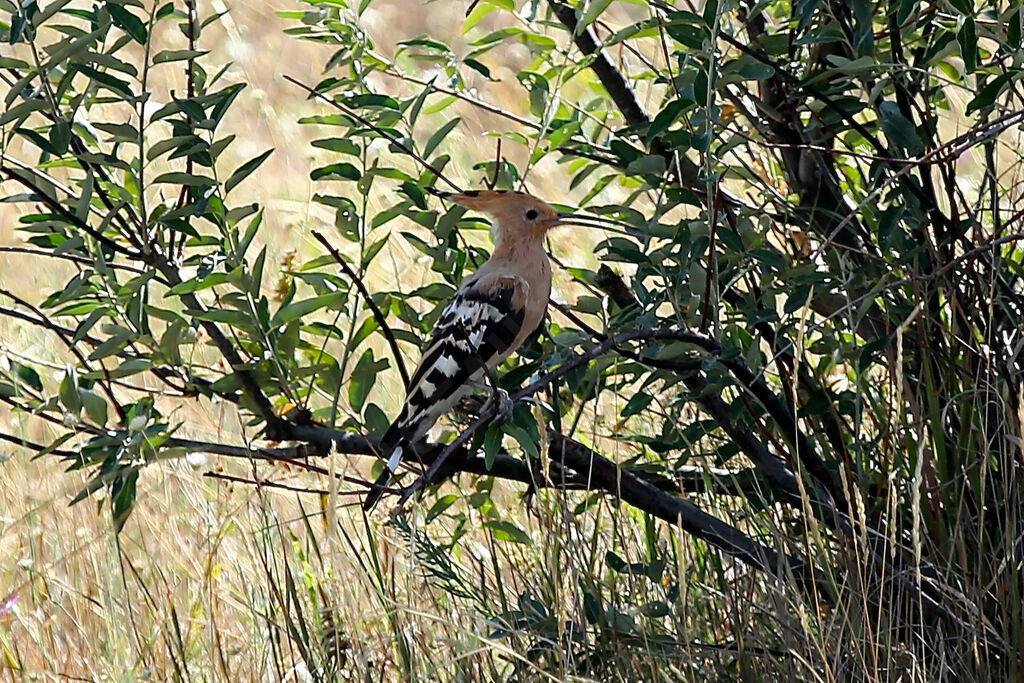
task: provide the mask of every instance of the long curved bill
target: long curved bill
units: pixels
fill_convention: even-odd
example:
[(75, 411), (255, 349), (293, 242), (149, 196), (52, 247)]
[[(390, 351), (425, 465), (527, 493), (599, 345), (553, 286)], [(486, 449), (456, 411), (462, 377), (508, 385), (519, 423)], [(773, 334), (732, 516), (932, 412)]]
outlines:
[(612, 232), (631, 236), (629, 229), (637, 230), (636, 228), (625, 223), (608, 218), (584, 214), (561, 212), (558, 215), (558, 225), (573, 225), (605, 230)]

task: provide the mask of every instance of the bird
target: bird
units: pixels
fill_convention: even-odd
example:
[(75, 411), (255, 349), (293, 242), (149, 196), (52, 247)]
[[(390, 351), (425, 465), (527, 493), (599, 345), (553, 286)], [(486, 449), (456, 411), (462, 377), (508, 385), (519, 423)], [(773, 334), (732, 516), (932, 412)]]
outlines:
[[(546, 233), (555, 226), (574, 223), (584, 225), (599, 218), (559, 211), (539, 198), (523, 192), (500, 190), (474, 190), (452, 193), (435, 190), (431, 193), (465, 208), (490, 215), (494, 250), (486, 262), (464, 279), (444, 309), (421, 356), (420, 363), (410, 379), (402, 409), (381, 438), (377, 454), (387, 458), (386, 466), (363, 501), (363, 509), (369, 511), (375, 506), (402, 461), (444, 413), (474, 389), (488, 387), (481, 381), (512, 354), (543, 325), (551, 292), (552, 266), (543, 245)], [(507, 394), (496, 392), (501, 400), (507, 401)]]

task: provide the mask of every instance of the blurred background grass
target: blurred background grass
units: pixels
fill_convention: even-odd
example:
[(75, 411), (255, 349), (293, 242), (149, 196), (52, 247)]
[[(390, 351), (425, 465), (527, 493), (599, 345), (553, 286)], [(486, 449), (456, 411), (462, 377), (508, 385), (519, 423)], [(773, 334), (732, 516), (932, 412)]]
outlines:
[[(483, 627), (476, 616), (438, 603), (445, 595), (424, 590), (408, 538), (387, 527), (368, 529), (359, 513), (340, 512), (340, 535), (328, 532), (317, 498), (204, 478), (207, 469), (252, 474), (245, 463), (218, 463), (199, 457), (150, 466), (140, 480), (140, 503), (117, 538), (101, 494), (72, 507), (68, 503), (86, 481), (85, 472), (64, 474), (59, 462), (0, 441), (0, 615), (0, 670), (34, 679), (123, 680), (185, 678), (233, 680), (306, 680), (303, 657), (284, 628), (295, 619), (317, 623), (321, 637), (335, 637), (339, 653), (361, 663), (345, 669), (375, 671), (373, 678), (400, 676), (392, 661), (391, 638), (397, 633), (415, 645), (408, 656), (434, 661), (415, 670), (443, 669), (475, 647)], [(326, 132), (296, 123), (301, 116), (324, 110), (283, 78), (284, 74), (315, 84), (331, 52), (330, 47), (288, 37), (283, 30), (292, 23), (274, 13), (288, 4), (199, 2), (200, 17), (230, 10), (204, 31), (202, 47), (211, 51), (206, 64), (233, 63), (224, 80), (248, 84), (222, 129), (239, 137), (226, 153), (224, 168), (232, 168), (272, 146), (276, 151), (235, 194), (237, 200), (259, 202), (267, 210), (258, 240), (269, 245), (268, 263), (310, 259), (320, 252), (309, 230), (333, 231), (331, 211), (313, 202), (309, 172), (331, 155), (308, 144)], [(373, 3), (363, 22), (384, 54), (393, 54), (397, 42), (426, 32), (443, 40), (457, 38), (465, 9), (460, 4), (399, 1)], [(485, 130), (510, 128), (507, 120), (470, 107), (459, 107), (465, 122), (446, 141), (454, 160), (447, 173), (464, 184), (478, 181), (477, 154), (493, 155), (493, 139), (480, 137)], [(27, 299), (61, 288), (73, 272), (56, 262), (0, 252), (0, 285)], [(234, 405), (204, 402), (169, 414), (184, 425), (182, 436), (239, 444), (245, 431)], [(39, 330), (0, 317), (0, 351), (48, 361), (59, 375), (66, 359)], [(487, 89), (487, 100), (509, 112), (525, 108), (514, 73), (529, 56), (510, 47)], [(484, 534), (463, 553), (472, 564), (498, 562), (505, 567), (542, 562), (533, 549), (509, 558)], [(427, 268), (417, 265), (418, 252), (397, 240), (388, 246), (403, 288), (413, 289), (432, 278)], [(553, 251), (576, 265), (594, 266), (593, 237), (561, 232), (553, 236)], [(57, 435), (44, 422), (22, 415), (2, 414), (0, 430), (47, 444)], [(527, 186), (541, 197), (565, 198), (556, 169), (544, 164), (531, 171)], [(317, 615), (286, 614), (285, 585), (299, 578)], [(16, 206), (0, 203), (0, 245), (18, 245)], [(379, 385), (371, 396), (390, 415), (397, 409), (398, 393)], [(180, 69), (162, 69), (153, 77), (170, 79), (166, 87), (184, 92)], [(541, 532), (559, 520), (524, 516), (520, 521), (529, 531)], [(506, 144), (502, 153), (522, 166), (529, 150)], [(411, 87), (397, 80), (386, 85), (396, 94), (409, 94)], [(556, 282), (558, 297), (573, 297), (564, 279)], [(377, 574), (366, 566), (374, 552), (380, 552)], [(378, 268), (369, 279), (388, 277), (394, 276)], [(290, 473), (276, 472), (278, 481), (292, 481)], [(419, 352), (407, 348), (413, 363)], [(271, 291), (273, 275), (263, 283)], [(394, 604), (381, 604), (389, 593)]]
[[(494, 496), (503, 513), (526, 531), (535, 544), (502, 543), (480, 528), (481, 513), (467, 508), (472, 531), (448, 550), (443, 544), (460, 530), (442, 518), (421, 526), (424, 510), (385, 526), (383, 510), (368, 524), (356, 508), (344, 507), (330, 525), (325, 497), (204, 478), (210, 469), (249, 478), (257, 474), (250, 463), (196, 457), (149, 466), (140, 480), (139, 503), (117, 537), (101, 493), (72, 508), (67, 505), (85, 481), (85, 473), (63, 473), (58, 462), (0, 442), (0, 669), (13, 679), (152, 680), (318, 680), (304, 662), (334, 658), (344, 679), (499, 680), (512, 663), (525, 663), (522, 642), (494, 636), (482, 613), (516, 609), (530, 615), (530, 603), (516, 604), (516, 596), (541, 593), (552, 614), (533, 614), (535, 630), (552, 634), (547, 644), (573, 659), (569, 622), (587, 610), (585, 591), (622, 598), (622, 606), (671, 604), (672, 649), (657, 640), (597, 644), (625, 679), (786, 680), (820, 672), (846, 655), (833, 647), (850, 633), (876, 632), (812, 605), (787, 602), (795, 598), (687, 536), (646, 524), (640, 514), (599, 496), (581, 515), (572, 509), (586, 494), (545, 494), (529, 511), (512, 487)], [(273, 146), (275, 153), (232, 194), (236, 203), (258, 202), (267, 209), (258, 241), (268, 246), (268, 263), (305, 262), (323, 251), (309, 235), (314, 228), (332, 235), (333, 212), (314, 202), (309, 172), (334, 157), (309, 145), (330, 132), (297, 123), (302, 116), (325, 111), (282, 77), (288, 75), (313, 84), (333, 49), (284, 34), (293, 23), (274, 13), (294, 6), (205, 0), (199, 3), (202, 18), (230, 9), (203, 32), (208, 64), (234, 63), (224, 79), (247, 84), (221, 130), (238, 135), (221, 164), (229, 170)], [(460, 29), (466, 4), (376, 0), (362, 22), (383, 54), (393, 55), (397, 42), (426, 33), (453, 46), (465, 45)], [(494, 141), (485, 131), (516, 129), (508, 119), (457, 104), (436, 117), (432, 129), (455, 112), (465, 121), (444, 143), (453, 158), (446, 175), (467, 186), (480, 182), (474, 163), (494, 157)], [(231, 404), (203, 402), (183, 408), (162, 404), (171, 421), (185, 423), (181, 436), (227, 443), (244, 442), (244, 420)], [(31, 300), (64, 285), (72, 271), (26, 256), (0, 253), (0, 285)], [(396, 238), (369, 273), (368, 287), (413, 289), (436, 278), (419, 252)], [(530, 60), (524, 48), (513, 44), (487, 63), (497, 81), (482, 86), (480, 97), (508, 112), (524, 112), (527, 104), (514, 74)], [(0, 316), (0, 351), (49, 361), (59, 378), (67, 359), (40, 333)], [(552, 251), (569, 264), (593, 268), (595, 235), (564, 230), (552, 234)], [(534, 194), (557, 201), (567, 198), (563, 170), (546, 161), (531, 171), (526, 185)], [(40, 420), (0, 414), (0, 430), (48, 444), (56, 434)], [(850, 657), (884, 657), (896, 672), (914, 669), (898, 646), (890, 644), (880, 624), (877, 639)], [(606, 570), (607, 549), (633, 563), (669, 558), (662, 579)], [(369, 398), (394, 415), (400, 398), (393, 368)], [(301, 487), (324, 486), (306, 473), (260, 468), (257, 476)], [(0, 244), (19, 244), (14, 205), (0, 203)], [(963, 155), (958, 168), (968, 183), (983, 170), (980, 148)], [(728, 508), (727, 499), (708, 509), (741, 525), (749, 521), (750, 510)], [(767, 641), (793, 644), (790, 652), (761, 661), (755, 651)], [(735, 641), (749, 653), (727, 655), (691, 643)], [(555, 298), (572, 303), (579, 292), (557, 271)], [(940, 112), (944, 138), (961, 132), (967, 126), (952, 113)], [(158, 70), (169, 89), (184, 90), (181, 68)], [(397, 79), (379, 83), (379, 90), (407, 96), (417, 89)], [(368, 464), (337, 457), (330, 467), (366, 475)], [(599, 443), (606, 454), (621, 461), (629, 448), (607, 438)], [(522, 168), (530, 150), (506, 143), (502, 152)], [(1006, 186), (1016, 186), (1021, 166), (1007, 166)], [(476, 32), (497, 28), (503, 13), (495, 13)], [(376, 197), (371, 214), (391, 204), (391, 197)], [(1019, 129), (1005, 134), (1006, 144), (1019, 146)], [(276, 273), (267, 274), (263, 291), (273, 293)], [(950, 87), (961, 106), (971, 95)], [(419, 228), (396, 222), (383, 232)], [(612, 12), (630, 12), (628, 3), (614, 3)], [(683, 594), (666, 598), (674, 583)], [(419, 351), (404, 348), (413, 363)]]

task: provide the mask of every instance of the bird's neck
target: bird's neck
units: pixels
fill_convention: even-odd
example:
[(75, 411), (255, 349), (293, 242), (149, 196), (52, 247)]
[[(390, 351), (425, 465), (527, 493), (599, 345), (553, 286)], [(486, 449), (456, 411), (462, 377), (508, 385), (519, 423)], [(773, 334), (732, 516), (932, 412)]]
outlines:
[(547, 263), (547, 256), (544, 250), (542, 236), (527, 235), (525, 239), (521, 236), (514, 238), (503, 235), (496, 238), (495, 247), (490, 260), (494, 262), (526, 263)]

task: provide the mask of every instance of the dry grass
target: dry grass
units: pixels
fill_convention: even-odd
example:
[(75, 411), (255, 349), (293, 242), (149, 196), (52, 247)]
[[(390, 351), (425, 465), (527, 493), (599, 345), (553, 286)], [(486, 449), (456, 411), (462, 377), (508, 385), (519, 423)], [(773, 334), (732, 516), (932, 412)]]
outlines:
[[(425, 525), (426, 508), (414, 506), (408, 518), (382, 525), (384, 512), (367, 521), (343, 493), (336, 515), (328, 497), (236, 484), (203, 476), (210, 471), (249, 478), (257, 471), (254, 463), (194, 458), (151, 465), (140, 479), (138, 504), (118, 537), (99, 495), (71, 508), (67, 504), (86, 480), (82, 473), (63, 473), (58, 462), (0, 442), (0, 678), (39, 680), (318, 680), (304, 662), (336, 663), (340, 680), (497, 680), (519, 663), (526, 679), (579, 680), (575, 671), (614, 672), (624, 680), (786, 680), (797, 677), (835, 681), (853, 660), (891, 680), (917, 680), (921, 669), (856, 602), (876, 586), (850, 586), (834, 611), (811, 605), (683, 534), (651, 523), (640, 514), (602, 498), (580, 514), (572, 512), (585, 493), (544, 493), (528, 509), (512, 486), (494, 492), (494, 504), (528, 533), (534, 544), (500, 543), (479, 527), (486, 513), (465, 507), (468, 532), (443, 517)], [(333, 217), (312, 199), (309, 171), (330, 157), (308, 143), (328, 133), (296, 121), (318, 110), (284, 75), (314, 83), (330, 49), (286, 36), (274, 6), (228, 1), (231, 13), (210, 26), (204, 37), (211, 65), (234, 61), (225, 79), (248, 84), (224, 126), (239, 137), (222, 164), (230, 169), (271, 146), (277, 151), (232, 197), (238, 202), (257, 201), (267, 209), (259, 241), (268, 246), (268, 263), (280, 264), (292, 252), (301, 263), (322, 252), (309, 231), (322, 227), (330, 235)], [(425, 33), (456, 44), (463, 5), (393, 0), (375, 3), (365, 22), (383, 53), (392, 55), (396, 42)], [(180, 436), (240, 444), (253, 435), (231, 404), (205, 402), (179, 406), (165, 399), (161, 406), (172, 421), (185, 423)], [(465, 122), (445, 143), (455, 157), (447, 172), (466, 184), (477, 181), (471, 165), (494, 148), (482, 132), (515, 127), (508, 120), (468, 107), (456, 107)], [(588, 612), (587, 595), (609, 596), (601, 614), (637, 621), (674, 641), (611, 639), (578, 647), (572, 636)], [(0, 252), (0, 286), (31, 299), (62, 286), (72, 271)], [(367, 284), (407, 291), (435, 278), (417, 252), (399, 239), (388, 246)], [(46, 361), (60, 374), (67, 359), (42, 335), (0, 316), (0, 350)], [(524, 110), (514, 73), (529, 57), (513, 48), (491, 66), (498, 83), (488, 84), (484, 98), (509, 111)], [(708, 510), (773, 543), (787, 536), (770, 510), (760, 516), (728, 502), (707, 502)], [(518, 609), (530, 616), (529, 594), (552, 610), (532, 624), (533, 637), (501, 637), (483, 617)], [(573, 265), (594, 267), (593, 236), (562, 232), (553, 237), (552, 251)], [(25, 415), (0, 415), (0, 430), (47, 444), (58, 433)], [(562, 198), (564, 170), (546, 162), (531, 171), (528, 187), (541, 197)], [(666, 561), (659, 578), (608, 571), (605, 552), (610, 550), (632, 563)], [(302, 472), (259, 466), (258, 476), (301, 487), (324, 486)], [(0, 204), (0, 244), (19, 244), (12, 205)], [(369, 397), (391, 415), (398, 409), (396, 393), (383, 381)], [(660, 601), (672, 604), (672, 614), (658, 622), (635, 607)], [(367, 464), (334, 456), (331, 470), (366, 474)], [(699, 643), (736, 641), (746, 652), (722, 654)], [(579, 292), (560, 274), (555, 297), (572, 302)], [(620, 442), (601, 440), (603, 451), (620, 460), (632, 453)], [(812, 554), (856, 565), (856, 558), (832, 558), (835, 550), (822, 540)], [(522, 165), (530, 150), (508, 144), (503, 153)], [(964, 174), (980, 175), (977, 151), (962, 161)], [(181, 73), (166, 72), (166, 87), (182, 90)], [(527, 660), (527, 646), (537, 647), (545, 672)], [(390, 92), (408, 95), (413, 89), (398, 80), (386, 84)], [(222, 9), (222, 0), (203, 0), (201, 15)], [(263, 290), (271, 292), (277, 274), (267, 273)], [(389, 205), (389, 197), (377, 197), (371, 211)], [(597, 423), (606, 407), (597, 407), (587, 420)], [(860, 638), (864, 651), (841, 650)], [(785, 650), (761, 657), (758, 647), (778, 648)], [(625, 3), (614, 3), (613, 12), (629, 12)], [(462, 479), (466, 491), (483, 484)], [(561, 654), (545, 659), (544, 645)]]
[[(295, 576), (336, 623), (353, 673), (371, 665), (386, 677), (399, 675), (391, 661), (391, 637), (397, 629), (413, 644), (411, 670), (441, 669), (478, 646), (479, 618), (437, 603), (438, 595), (425, 591), (407, 541), (389, 528), (375, 529), (371, 538), (360, 515), (345, 508), (338, 514), (340, 532), (329, 533), (317, 498), (220, 482), (203, 476), (206, 471), (224, 469), (245, 477), (248, 464), (174, 461), (148, 467), (140, 483), (140, 503), (117, 538), (101, 496), (68, 506), (86, 479), (82, 473), (63, 473), (58, 462), (0, 442), (0, 601), (10, 595), (14, 606), (0, 614), (0, 669), (15, 679), (154, 680), (195, 677), (201, 680), (302, 680), (302, 657), (281, 626), (289, 620), (276, 592)], [(272, 5), (234, 2), (227, 17), (214, 23), (203, 36), (213, 64), (234, 62), (225, 80), (248, 83), (225, 127), (239, 136), (224, 163), (228, 169), (272, 146), (276, 153), (237, 191), (239, 200), (259, 201), (267, 210), (260, 237), (269, 247), (269, 262), (277, 263), (292, 250), (304, 261), (320, 252), (308, 230), (330, 224), (332, 217), (311, 201), (313, 188), (308, 176), (318, 155), (309, 142), (325, 133), (295, 121), (316, 109), (283, 75), (315, 83), (330, 52), (321, 46), (287, 37)], [(435, 4), (425, 13), (417, 2), (375, 3), (367, 28), (381, 32), (380, 50), (423, 32), (452, 33), (458, 8)], [(30, 299), (63, 286), (72, 270), (24, 256), (0, 253), (0, 285)], [(169, 417), (186, 423), (182, 435), (239, 444), (245, 432), (234, 406), (206, 403), (174, 410)], [(59, 373), (66, 360), (38, 331), (0, 318), (0, 350), (46, 361)], [(476, 147), (467, 137), (508, 123), (468, 109), (466, 131), (448, 141), (461, 155), (451, 167), (456, 177), (468, 178)], [(47, 444), (57, 434), (44, 423), (23, 415), (0, 415), (0, 430)], [(402, 287), (414, 288), (431, 276), (415, 263), (415, 252), (397, 245), (390, 258), (404, 270)], [(554, 250), (582, 265), (594, 264), (587, 238), (555, 236)], [(538, 195), (556, 196), (557, 176), (543, 166), (531, 174), (530, 186)], [(398, 602), (386, 606), (368, 568), (371, 548), (382, 553), (380, 576)], [(558, 520), (525, 517), (520, 521), (539, 538)], [(396, 398), (382, 389), (373, 395), (389, 414), (396, 409)], [(1, 205), (0, 226), (14, 226), (17, 209)], [(0, 230), (0, 244), (19, 244), (19, 238), (10, 227)], [(220, 8), (217, 0), (200, 5), (204, 16)], [(295, 475), (277, 471), (277, 479), (302, 485)], [(488, 93), (512, 96), (513, 86), (499, 86)], [(514, 85), (514, 70), (502, 69), (496, 74)], [(517, 159), (527, 152), (506, 146), (506, 154)], [(393, 607), (392, 625), (381, 614)], [(353, 465), (338, 461), (334, 466), (340, 471)], [(323, 620), (308, 613), (299, 619)]]

